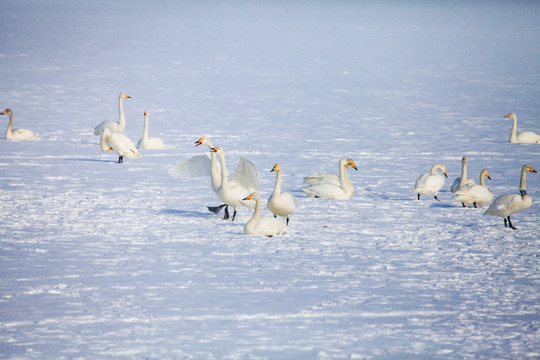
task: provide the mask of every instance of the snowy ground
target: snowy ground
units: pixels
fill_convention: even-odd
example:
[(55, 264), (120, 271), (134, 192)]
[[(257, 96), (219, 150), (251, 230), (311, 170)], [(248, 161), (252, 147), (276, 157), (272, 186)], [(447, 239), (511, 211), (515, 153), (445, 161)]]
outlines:
[[(469, 158), (469, 176), (476, 178), (483, 168), (489, 168), (493, 180), (487, 184), (495, 195), (518, 191), (520, 168), (525, 163), (540, 169), (540, 146), (508, 143), (511, 122), (502, 116), (516, 111), (519, 128), (540, 132), (540, 3), (524, 1), (472, 2), (331, 2), (299, 1), (186, 2), (99, 1), (83, 2), (3, 1), (0, 16), (1, 108), (13, 108), (16, 127), (33, 129), (42, 139), (30, 142), (0, 140), (0, 357), (9, 359), (114, 358), (178, 359), (479, 358), (540, 358), (540, 174), (528, 174), (527, 191), (536, 201), (530, 209), (512, 217), (517, 231), (504, 228), (502, 220), (451, 202), (450, 184), (460, 173), (462, 155)], [(256, 163), (264, 200), (271, 194), (275, 175), (269, 171), (277, 161), (284, 167), (284, 189), (297, 195), (300, 204), (286, 236), (270, 238), (245, 236), (242, 227), (252, 214), (244, 208), (234, 223), (207, 212), (205, 206), (219, 204), (208, 179), (171, 179), (167, 168), (180, 161), (207, 151), (192, 144), (203, 134), (225, 149), (231, 168), (242, 155)], [(117, 120), (117, 96), (122, 90), (133, 97), (124, 102), (128, 136), (135, 142), (141, 137), (144, 109), (150, 113), (150, 134), (166, 141), (165, 151), (142, 151), (143, 159), (117, 164), (114, 154), (101, 152), (92, 128), (103, 120)], [(303, 176), (322, 171), (337, 173), (337, 162), (341, 157), (354, 158), (359, 170), (349, 172), (356, 191), (351, 200), (342, 202), (307, 198), (300, 190)], [(417, 201), (411, 191), (415, 178), (438, 161), (448, 166), (449, 178), (438, 203), (427, 198)]]

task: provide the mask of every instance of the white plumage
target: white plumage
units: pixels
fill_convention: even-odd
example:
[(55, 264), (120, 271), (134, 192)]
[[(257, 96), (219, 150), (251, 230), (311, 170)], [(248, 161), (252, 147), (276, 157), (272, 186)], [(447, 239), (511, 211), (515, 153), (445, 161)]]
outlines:
[(8, 127), (5, 134), (5, 139), (12, 140), (30, 140), (37, 139), (38, 135), (32, 131), (27, 129), (17, 128), (13, 129), (13, 122), (14, 118), (12, 110), (8, 108), (4, 110), (4, 111), (0, 113), (2, 115), (9, 115), (9, 122)]
[[(412, 192), (417, 194), (417, 199), (420, 200), (420, 195), (434, 195), (434, 198), (439, 201), (437, 195), (444, 185), (445, 181), (445, 177), (447, 178), (447, 172), (446, 167), (442, 164), (436, 164), (431, 167), (430, 173), (426, 173), (419, 176), (416, 181)], [(440, 170), (444, 175), (444, 177), (435, 171)]]
[(149, 136), (148, 125), (148, 112), (144, 110), (144, 123), (143, 134), (137, 145), (138, 149), (164, 149), (164, 144), (161, 138)]
[(525, 131), (517, 132), (517, 117), (515, 113), (510, 113), (505, 116), (507, 118), (512, 118), (513, 124), (510, 135), (509, 140), (512, 143), (540, 143), (540, 135), (537, 134), (531, 131)]
[(123, 100), (127, 98), (132, 98), (123, 92), (119, 94), (118, 102), (119, 110), (119, 121), (117, 122), (110, 120), (104, 121), (94, 128), (94, 135), (101, 135), (103, 131), (107, 128), (109, 128), (111, 132), (116, 133), (120, 133), (125, 130), (126, 124), (123, 107)]
[(251, 219), (245, 224), (244, 229), (244, 233), (251, 235), (262, 235), (270, 237), (277, 235), (281, 235), (287, 232), (288, 228), (287, 224), (273, 217), (269, 216), (261, 216), (261, 199), (259, 194), (256, 192), (244, 198), (243, 200), (251, 200), (254, 198), (256, 203), (254, 212)]
[(296, 207), (297, 201), (290, 192), (281, 192), (282, 180), (282, 168), (280, 164), (275, 164), (271, 171), (276, 171), (276, 178), (274, 190), (272, 194), (269, 198), (267, 204), (268, 209), (276, 216), (285, 217), (288, 226), (290, 216), (296, 211)]
[(476, 209), (477, 205), (482, 205), (490, 203), (493, 199), (493, 195), (490, 191), (485, 184), (485, 177), (491, 180), (490, 174), (488, 169), (483, 169), (480, 175), (479, 184), (461, 186), (458, 191), (455, 192), (456, 195), (451, 199), (454, 201), (461, 202), (465, 208), (466, 205), (473, 205)]
[(131, 140), (128, 137), (121, 133), (113, 133), (107, 128), (103, 130), (100, 139), (100, 147), (103, 152), (107, 152), (113, 150), (119, 157), (118, 163), (122, 163), (124, 156), (129, 159), (137, 159), (142, 157)]
[[(318, 174), (310, 176), (304, 179), (306, 183), (311, 184), (311, 185), (300, 189), (310, 197), (330, 199), (347, 200), (354, 194), (354, 188), (348, 177), (347, 167), (350, 166), (356, 170), (358, 170), (353, 160), (351, 159), (341, 159), (339, 162), (339, 177), (331, 174)], [(340, 180), (336, 183), (336, 179)]]
[(466, 157), (462, 157), (462, 163), (461, 176), (457, 177), (454, 181), (451, 187), (451, 192), (454, 193), (461, 187), (462, 187), (466, 185), (474, 185), (476, 184), (473, 178), (468, 178), (467, 175), (467, 159)]

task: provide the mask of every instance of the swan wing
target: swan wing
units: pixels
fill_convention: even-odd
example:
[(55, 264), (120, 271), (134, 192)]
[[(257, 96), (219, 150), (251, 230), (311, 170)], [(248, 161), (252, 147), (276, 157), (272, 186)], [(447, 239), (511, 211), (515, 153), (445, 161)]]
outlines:
[(29, 140), (38, 138), (37, 134), (32, 131), (27, 129), (18, 128), (12, 130), (11, 134), (9, 134), (6, 138), (10, 139), (11, 140)]
[(334, 199), (347, 199), (345, 191), (339, 186), (334, 185), (330, 184), (320, 184), (306, 187), (301, 189), (309, 196), (315, 198)]
[(209, 176), (211, 175), (211, 166), (212, 166), (210, 157), (206, 154), (194, 156), (179, 163), (169, 168), (168, 173), (171, 176), (175, 178), (189, 178)]
[(247, 192), (246, 196), (258, 190), (259, 184), (258, 172), (254, 164), (249, 160), (243, 157), (240, 157), (237, 167), (233, 173), (229, 178), (230, 183), (236, 182), (241, 186), (245, 188)]
[[(454, 181), (451, 187), (451, 192), (455, 193), (456, 192), (460, 189), (459, 185), (461, 181), (461, 177), (457, 177)], [(466, 182), (465, 185), (465, 186), (472, 185), (476, 185), (476, 183), (474, 179), (469, 177)]]
[(523, 132), (518, 132), (516, 135), (516, 140), (521, 143), (540, 143), (540, 135), (536, 134), (535, 132), (529, 131), (521, 131)]
[(260, 216), (257, 221), (252, 219), (245, 225), (244, 230), (246, 234), (253, 235), (273, 236), (277, 235), (281, 235), (287, 232), (288, 226), (283, 222), (273, 217), (264, 216)]
[(112, 133), (107, 139), (107, 144), (120, 156), (124, 156), (130, 159), (137, 159), (142, 157), (131, 140), (125, 135), (121, 133)]
[(486, 215), (491, 215), (505, 217), (509, 216), (525, 209), (532, 205), (532, 199), (529, 195), (523, 196), (519, 194), (506, 194), (498, 197), (493, 202), (483, 214)]
[(307, 184), (312, 185), (327, 184), (331, 184), (339, 186), (340, 185), (340, 181), (339, 176), (333, 174), (325, 173), (319, 173), (321, 174), (317, 174), (309, 176), (304, 178), (304, 182)]

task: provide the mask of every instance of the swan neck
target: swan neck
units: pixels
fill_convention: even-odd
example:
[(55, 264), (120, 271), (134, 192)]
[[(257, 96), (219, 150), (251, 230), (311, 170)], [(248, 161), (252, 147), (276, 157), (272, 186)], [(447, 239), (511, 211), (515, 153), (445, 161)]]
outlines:
[(344, 164), (340, 164), (340, 184), (343, 189), (347, 189), (346, 188), (351, 186), (348, 176), (347, 165), (346, 161)]
[(522, 169), (520, 181), (520, 191), (524, 190), (525, 192), (526, 188), (526, 177), (527, 171), (524, 167), (524, 169)]
[(261, 199), (259, 195), (257, 193), (254, 197), (256, 202), (256, 204), (254, 212), (252, 218), (255, 222), (259, 222), (258, 221), (260, 217), (261, 209)]
[(119, 100), (119, 123), (120, 131), (123, 131), (125, 128), (126, 122), (125, 124), (125, 119), (123, 107), (123, 101), (124, 97), (120, 95)]
[(109, 146), (106, 146), (105, 143), (105, 133), (102, 133), (100, 139), (100, 147), (103, 152), (107, 152), (109, 150)]
[(220, 187), (221, 183), (221, 179), (220, 174), (221, 169), (218, 166), (216, 153), (212, 151), (210, 151), (211, 165), (211, 179), (212, 187), (215, 191), (216, 190)]
[(511, 131), (511, 132), (509, 140), (510, 142), (514, 142), (516, 141), (517, 125), (517, 117), (514, 115), (512, 115), (513, 125)]
[(143, 135), (143, 139), (148, 139), (148, 132), (149, 134), (148, 125), (148, 116), (145, 116), (144, 121)]
[(482, 172), (480, 176), (479, 182), (481, 186), (485, 186), (485, 176), (486, 176), (484, 172)]
[(221, 186), (228, 186), (227, 170), (226, 165), (225, 157), (224, 153), (220, 152), (218, 154), (220, 158), (221, 168)]
[(281, 192), (282, 178), (282, 174), (281, 170), (277, 170), (279, 171), (276, 171), (276, 178), (274, 192), (274, 196), (279, 196), (279, 195)]
[(462, 162), (461, 176), (459, 186), (460, 187), (464, 186), (467, 182), (467, 162), (465, 161)]
[(6, 136), (7, 138), (8, 134), (12, 134), (13, 123), (14, 119), (13, 121), (14, 116), (12, 112), (9, 112), (9, 122), (8, 127), (6, 131)]

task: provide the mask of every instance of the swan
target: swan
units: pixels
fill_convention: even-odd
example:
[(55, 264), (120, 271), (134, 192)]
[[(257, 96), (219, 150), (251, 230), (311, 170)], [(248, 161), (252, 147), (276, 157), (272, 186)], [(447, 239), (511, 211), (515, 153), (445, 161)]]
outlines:
[(348, 179), (347, 167), (350, 166), (358, 171), (357, 167), (352, 159), (341, 159), (339, 162), (339, 177), (335, 177), (339, 179), (339, 184), (335, 184), (335, 180), (328, 180), (331, 179), (335, 179), (329, 174), (320, 174), (309, 177), (306, 179), (320, 177), (324, 178), (325, 180), (300, 189), (310, 197), (318, 198), (346, 200), (352, 196), (354, 192), (354, 188)]
[(251, 219), (245, 224), (244, 228), (244, 232), (249, 235), (263, 235), (269, 237), (286, 233), (288, 229), (288, 225), (277, 219), (273, 217), (269, 216), (261, 216), (261, 199), (260, 195), (256, 191), (250, 195), (244, 198), (243, 200), (250, 200), (255, 199), (256, 204), (255, 206), (255, 210)]
[[(110, 129), (106, 127), (103, 131), (100, 138), (100, 147), (103, 152), (107, 152), (112, 150), (119, 155), (118, 163), (122, 163), (124, 156), (130, 159), (137, 159), (142, 157), (132, 142), (128, 137), (121, 133), (112, 133)], [(105, 145), (106, 142), (108, 146)]]
[(290, 217), (296, 210), (296, 200), (291, 193), (287, 192), (281, 192), (282, 178), (282, 168), (280, 164), (275, 164), (271, 171), (271, 172), (276, 171), (276, 178), (274, 190), (272, 194), (269, 198), (267, 204), (268, 209), (274, 214), (274, 217), (280, 216), (286, 218), (286, 223), (288, 226)]
[(537, 173), (530, 165), (524, 165), (522, 168), (520, 182), (520, 194), (505, 194), (497, 197), (483, 214), (484, 215), (489, 215), (503, 217), (504, 221), (505, 227), (509, 227), (515, 230), (516, 229), (511, 222), (510, 216), (526, 209), (532, 206), (532, 198), (526, 192), (526, 173), (529, 172)]
[(490, 174), (488, 169), (483, 169), (480, 175), (479, 184), (461, 186), (452, 199), (454, 201), (461, 202), (464, 208), (467, 205), (473, 205), (476, 209), (477, 205), (482, 205), (490, 203), (493, 199), (493, 195), (490, 191), (485, 184), (485, 177), (491, 180)]
[(454, 193), (461, 187), (467, 185), (476, 185), (476, 184), (473, 178), (467, 178), (467, 159), (466, 157), (462, 157), (462, 163), (461, 176), (456, 178), (453, 183), (451, 187), (451, 192)]
[(216, 193), (219, 199), (224, 203), (234, 209), (234, 212), (231, 221), (234, 221), (238, 208), (242, 206), (253, 209), (255, 205), (253, 202), (246, 202), (243, 200), (246, 195), (246, 188), (242, 186), (236, 186), (232, 181), (230, 182), (227, 175), (227, 170), (224, 152), (222, 148), (215, 147), (210, 150), (214, 152), (220, 157), (221, 171), (221, 184)]
[(509, 142), (514, 143), (540, 143), (540, 135), (537, 134), (531, 131), (527, 131), (517, 132), (517, 118), (515, 113), (510, 113), (505, 116), (505, 118), (513, 118), (513, 124), (509, 138)]
[(123, 100), (132, 98), (130, 96), (122, 92), (119, 96), (118, 100), (119, 112), (119, 122), (117, 122), (110, 120), (105, 121), (101, 122), (98, 126), (96, 126), (94, 131), (94, 135), (101, 135), (105, 128), (109, 128), (113, 133), (119, 133), (124, 131), (126, 125), (124, 113), (123, 108)]
[(27, 129), (23, 129), (19, 128), (13, 129), (13, 111), (9, 108), (4, 110), (4, 111), (0, 113), (2, 115), (9, 115), (10, 121), (9, 119), (9, 124), (5, 134), (5, 139), (12, 140), (30, 140), (38, 138), (38, 135), (32, 131)]
[[(216, 153), (211, 149), (215, 147), (207, 136), (202, 136), (195, 142), (195, 146), (206, 145), (210, 150), (210, 158), (206, 155), (200, 155), (194, 156), (175, 165), (168, 170), (169, 175), (176, 178), (187, 177), (200, 177), (210, 175), (212, 188), (216, 194), (221, 185), (221, 168)], [(229, 171), (225, 169), (231, 187), (240, 188), (245, 188), (241, 193), (249, 194), (258, 190), (259, 186), (258, 173), (254, 164), (249, 160), (243, 157), (240, 157), (238, 164), (233, 174), (229, 176)], [(225, 213), (224, 220), (229, 218), (228, 208), (226, 204), (207, 208), (214, 213), (219, 213), (225, 207)]]
[(138, 141), (137, 147), (140, 149), (162, 149), (164, 148), (164, 144), (162, 140), (160, 139), (161, 138), (148, 136), (148, 112), (144, 110), (144, 126), (142, 138)]
[(446, 167), (442, 164), (436, 164), (432, 166), (429, 174), (427, 173), (420, 175), (417, 179), (414, 187), (412, 191), (413, 193), (417, 193), (417, 199), (420, 200), (420, 195), (434, 195), (434, 198), (438, 201), (440, 201), (437, 196), (439, 190), (443, 187), (445, 182), (445, 178), (441, 175), (435, 172), (439, 169), (444, 175), (447, 179), (447, 171)]

